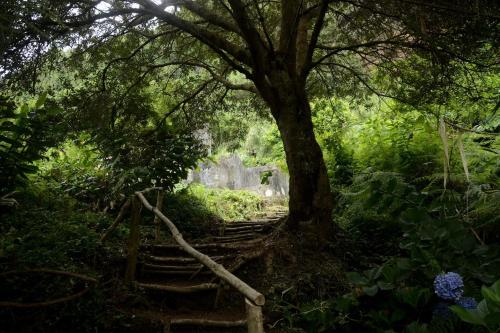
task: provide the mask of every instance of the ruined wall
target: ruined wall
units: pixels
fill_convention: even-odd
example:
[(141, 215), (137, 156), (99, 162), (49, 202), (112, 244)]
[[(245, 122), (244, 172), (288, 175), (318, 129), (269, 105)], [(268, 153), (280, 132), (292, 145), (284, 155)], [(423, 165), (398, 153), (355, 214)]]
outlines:
[[(289, 187), (289, 177), (276, 167), (272, 166), (246, 167), (243, 164), (239, 156), (233, 154), (227, 157), (221, 158), (217, 164), (212, 162), (200, 163), (197, 170), (190, 170), (188, 177), (187, 182), (200, 183), (211, 188), (225, 188), (237, 190), (242, 189), (254, 191), (266, 196), (284, 196), (288, 195)], [(270, 174), (265, 183), (266, 184), (262, 184), (263, 177), (266, 173)]]

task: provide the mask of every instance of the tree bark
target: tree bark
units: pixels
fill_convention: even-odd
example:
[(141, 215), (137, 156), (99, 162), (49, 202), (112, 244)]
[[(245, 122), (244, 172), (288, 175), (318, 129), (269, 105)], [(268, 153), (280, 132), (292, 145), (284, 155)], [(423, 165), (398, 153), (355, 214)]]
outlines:
[[(331, 218), (333, 203), (333, 199), (328, 178), (326, 167), (321, 149), (314, 135), (311, 110), (304, 83), (294, 74), (296, 68), (290, 69), (285, 66), (281, 69), (273, 70), (267, 77), (268, 87), (257, 84), (260, 89), (262, 97), (266, 100), (277, 123), (284, 146), (290, 176), (289, 205), (289, 216), (286, 225), (293, 230), (299, 229), (304, 225), (312, 225), (314, 236), (322, 243), (334, 236), (334, 225)], [(268, 89), (266, 94), (262, 89)]]

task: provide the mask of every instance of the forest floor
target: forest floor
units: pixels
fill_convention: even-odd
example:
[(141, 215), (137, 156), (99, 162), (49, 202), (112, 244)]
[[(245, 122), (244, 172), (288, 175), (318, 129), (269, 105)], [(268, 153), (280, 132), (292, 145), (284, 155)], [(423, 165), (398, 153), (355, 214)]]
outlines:
[[(224, 290), (217, 312), (206, 311), (213, 303), (216, 291), (211, 290), (196, 296), (183, 294), (173, 295), (160, 292), (149, 292), (144, 288), (129, 288), (124, 283), (126, 228), (121, 226), (106, 244), (100, 244), (97, 240), (109, 223), (106, 217), (82, 212), (79, 217), (72, 213), (39, 208), (31, 210), (21, 211), (9, 216), (2, 227), (4, 248), (11, 249), (0, 253), (0, 260), (5, 263), (3, 271), (12, 270), (21, 271), (35, 267), (45, 267), (82, 273), (100, 280), (95, 287), (85, 282), (43, 274), (35, 274), (28, 278), (24, 274), (1, 278), (0, 301), (11, 301), (20, 303), (45, 301), (79, 292), (83, 288), (90, 288), (82, 297), (55, 305), (29, 308), (12, 308), (0, 307), (0, 332), (64, 332), (68, 330), (82, 332), (91, 331), (96, 327), (105, 332), (163, 332), (166, 309), (169, 316), (182, 315), (186, 317), (224, 321), (235, 321), (244, 319), (244, 308), (243, 297), (234, 291)], [(266, 297), (264, 312), (266, 323), (266, 331), (280, 332), (283, 321), (281, 314), (284, 306), (291, 306), (296, 302), (325, 296), (345, 290), (342, 265), (338, 260), (335, 243), (320, 250), (305, 240), (305, 235), (287, 232), (282, 226), (284, 217), (273, 222), (273, 227), (256, 233), (255, 238), (266, 239), (266, 247), (256, 256), (234, 271), (236, 275)], [(253, 218), (258, 224), (264, 217), (283, 211), (283, 202), (267, 202)], [(213, 236), (201, 235), (199, 230), (192, 235), (186, 234), (191, 244), (215, 241)], [(210, 254), (219, 257), (230, 256), (237, 259), (239, 251), (236, 247)], [(243, 236), (244, 240), (219, 238), (221, 243), (241, 243), (256, 240), (238, 232), (236, 239)], [(153, 227), (149, 219), (145, 219), (142, 231), (146, 238), (151, 236)], [(232, 221), (224, 223), (224, 228), (230, 229), (251, 223), (244, 221)], [(202, 228), (220, 229), (221, 221), (213, 221), (212, 225), (208, 224)], [(155, 278), (155, 272), (148, 276), (141, 262), (140, 277)], [(192, 280), (199, 281), (209, 278), (207, 271)], [(179, 252), (171, 252), (163, 255), (176, 256)], [(238, 332), (235, 327), (223, 332)], [(189, 275), (179, 277), (189, 281)], [(223, 265), (230, 268), (231, 260)], [(259, 242), (253, 250), (265, 243)], [(74, 330), (75, 322), (80, 326)], [(165, 242), (172, 244), (165, 236)], [(218, 332), (214, 329), (206, 332)]]
[[(267, 301), (264, 311), (267, 332), (281, 332), (283, 307), (313, 299), (330, 297), (334, 294), (339, 294), (346, 290), (346, 283), (343, 275), (342, 265), (337, 258), (336, 248), (332, 246), (327, 246), (318, 251), (317, 247), (306, 241), (303, 234), (292, 234), (284, 230), (277, 231), (270, 228), (270, 233), (240, 242), (240, 244), (271, 236), (267, 242), (256, 243), (257, 248), (266, 249), (233, 273), (254, 288), (265, 295)], [(153, 323), (164, 323), (166, 318), (170, 318), (173, 324), (181, 318), (186, 321), (193, 319), (229, 323), (245, 320), (244, 304), (242, 295), (234, 291), (225, 289), (216, 311), (212, 310), (213, 301), (215, 292), (198, 293), (194, 295), (179, 294), (166, 296), (159, 291), (152, 295), (148, 292), (147, 302), (125, 311)], [(238, 248), (232, 248), (210, 252), (210, 256), (231, 256), (236, 254)], [(165, 278), (163, 273), (161, 278), (152, 279), (155, 284), (178, 282), (183, 279)], [(240, 331), (235, 327), (228, 329), (218, 329), (222, 332), (245, 332), (244, 326)], [(210, 281), (202, 278), (192, 280), (191, 285)], [(232, 222), (230, 226), (245, 223), (243, 222)], [(231, 268), (230, 262), (223, 266)], [(181, 332), (192, 332), (184, 328)], [(284, 222), (282, 218), (276, 225)], [(210, 329), (206, 332), (217, 332)], [(226, 241), (222, 244), (231, 244)], [(198, 328), (197, 332), (203, 332)], [(195, 239), (191, 242), (197, 243)]]

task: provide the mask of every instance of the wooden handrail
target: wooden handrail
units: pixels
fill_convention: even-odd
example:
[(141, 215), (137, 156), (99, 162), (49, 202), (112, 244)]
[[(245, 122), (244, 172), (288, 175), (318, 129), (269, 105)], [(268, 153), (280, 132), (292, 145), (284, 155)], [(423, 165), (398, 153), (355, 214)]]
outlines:
[(145, 191), (139, 191), (134, 193), (141, 201), (145, 208), (153, 212), (160, 220), (164, 222), (169, 229), (175, 241), (178, 243), (181, 248), (208, 268), (217, 276), (226, 282), (245, 296), (245, 298), (258, 306), (263, 306), (265, 303), (265, 297), (247, 284), (234, 275), (222, 266), (214, 261), (208, 256), (198, 251), (183, 239), (183, 237), (173, 222), (168, 219), (164, 214), (155, 207), (150, 204), (144, 195)]

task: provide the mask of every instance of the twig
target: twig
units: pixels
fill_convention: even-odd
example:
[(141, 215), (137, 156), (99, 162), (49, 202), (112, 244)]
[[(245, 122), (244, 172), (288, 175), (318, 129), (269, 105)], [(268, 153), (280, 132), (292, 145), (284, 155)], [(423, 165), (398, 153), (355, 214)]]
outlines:
[(127, 211), (131, 204), (131, 200), (127, 198), (127, 200), (121, 208), (119, 213), (115, 220), (112, 224), (106, 231), (101, 238), (100, 241), (102, 243), (107, 239), (113, 230), (115, 230), (118, 225), (124, 218)]

